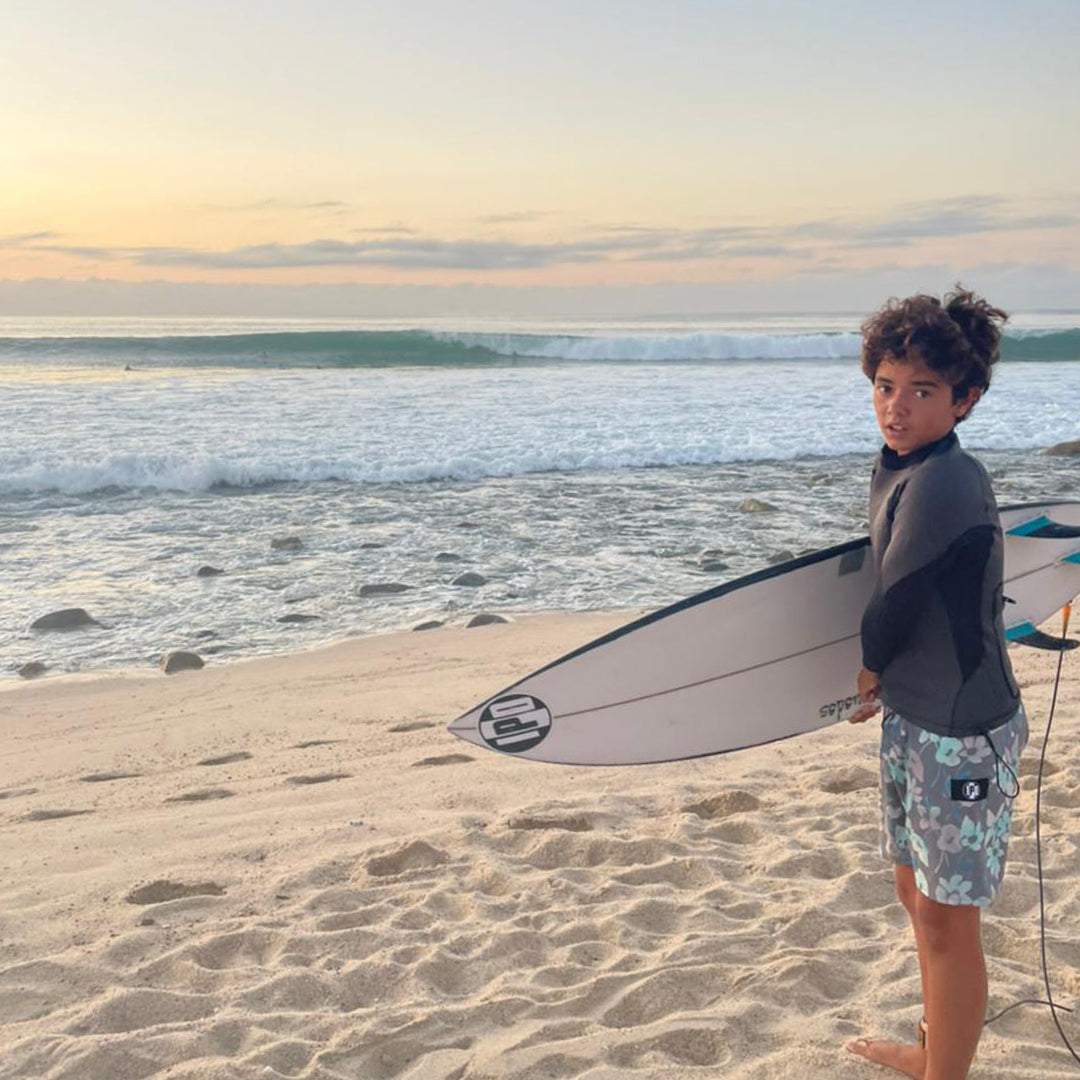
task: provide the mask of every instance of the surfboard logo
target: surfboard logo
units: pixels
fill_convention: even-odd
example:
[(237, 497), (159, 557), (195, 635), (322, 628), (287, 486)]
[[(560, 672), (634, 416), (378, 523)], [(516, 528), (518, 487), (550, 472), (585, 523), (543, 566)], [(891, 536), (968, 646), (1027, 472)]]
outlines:
[(478, 727), (481, 735), (487, 744), (494, 749), (510, 753), (521, 753), (538, 745), (547, 735), (551, 726), (551, 712), (540, 699), (526, 694), (514, 694), (500, 697), (489, 703), (481, 714)]
[(861, 700), (858, 695), (852, 695), (820, 706), (819, 711), (819, 718), (823, 720), (828, 718), (839, 717), (850, 711), (858, 704), (862, 704)]

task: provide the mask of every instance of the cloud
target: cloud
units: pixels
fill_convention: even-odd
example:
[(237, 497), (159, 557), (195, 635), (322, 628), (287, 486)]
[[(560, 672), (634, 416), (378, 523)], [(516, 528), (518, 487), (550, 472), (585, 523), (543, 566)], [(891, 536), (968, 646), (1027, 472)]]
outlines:
[[(141, 266), (217, 270), (290, 270), (330, 267), (372, 267), (416, 271), (505, 271), (542, 269), (562, 265), (754, 260), (797, 263), (865, 249), (910, 249), (928, 240), (1020, 230), (1059, 230), (1080, 225), (1077, 203), (1060, 200), (1055, 204), (1029, 207), (995, 195), (974, 195), (902, 204), (888, 214), (871, 217), (849, 215), (780, 224), (724, 224), (691, 229), (616, 223), (569, 231), (561, 241), (533, 242), (511, 239), (442, 238), (425, 236), (401, 224), (349, 229), (347, 234), (355, 239), (320, 238), (300, 243), (265, 243), (218, 250), (181, 246), (113, 247), (56, 243), (58, 235), (47, 231), (0, 238), (0, 245), (108, 261), (127, 260)], [(297, 208), (337, 211), (344, 203), (326, 201), (294, 204)], [(522, 220), (547, 211), (524, 211), (519, 214), (498, 216), (501, 221)], [(283, 205), (282, 200), (263, 200), (246, 208)]]
[(541, 220), (548, 217), (555, 216), (556, 212), (552, 211), (520, 211), (501, 214), (482, 216), (475, 219), (480, 224), (506, 224), (529, 223)]
[(32, 233), (12, 234), (5, 236), (0, 236), (0, 249), (22, 248), (41, 240), (58, 238), (59, 234), (51, 231), (41, 231)]
[(786, 230), (791, 239), (828, 240), (843, 248), (856, 249), (907, 247), (918, 241), (988, 233), (1068, 228), (1080, 225), (1080, 214), (1074, 212), (1030, 213), (1004, 197), (988, 195), (971, 195), (901, 204), (889, 217), (868, 219), (838, 218), (808, 221), (791, 226)]
[(542, 268), (558, 265), (592, 263), (679, 261), (739, 257), (777, 257), (790, 254), (805, 257), (807, 253), (795, 251), (780, 243), (743, 243), (755, 230), (733, 229), (678, 230), (674, 229), (631, 230), (548, 243), (528, 243), (515, 241), (441, 240), (431, 238), (386, 236), (351, 242), (325, 238), (299, 244), (262, 244), (217, 251), (178, 247), (139, 249), (135, 260), (142, 265), (160, 267), (193, 267), (203, 269), (289, 269), (336, 266), (375, 266), (408, 269), (505, 270)]
[(263, 269), (344, 266), (377, 266), (407, 269), (465, 269), (480, 270), (534, 268), (581, 260), (594, 261), (572, 245), (549, 245), (465, 240), (387, 239), (351, 242), (323, 239), (300, 244), (270, 244), (246, 246), (225, 251), (207, 251), (185, 248), (145, 248), (139, 254), (136, 261), (142, 265), (161, 267), (196, 267), (204, 269)]
[(241, 214), (271, 210), (284, 211), (324, 211), (343, 212), (351, 209), (350, 204), (339, 200), (327, 200), (309, 201), (286, 199), (278, 197), (270, 197), (262, 199), (239, 203), (225, 204), (208, 203), (200, 204), (200, 208), (218, 213), (234, 213)]
[(312, 317), (354, 316), (358, 310), (373, 316), (410, 318), (424, 314), (471, 320), (479, 314), (611, 317), (685, 313), (691, 315), (756, 312), (835, 311), (864, 315), (877, 308), (885, 297), (942, 291), (958, 279), (1012, 312), (1074, 307), (1080, 288), (1080, 271), (1063, 264), (1036, 265), (1014, 262), (963, 265), (932, 262), (914, 266), (888, 265), (865, 269), (799, 266), (795, 272), (751, 279), (688, 282), (662, 281), (629, 285), (414, 284), (272, 284), (110, 280), (105, 277), (0, 281), (0, 310), (21, 315), (106, 315)]
[(417, 230), (399, 225), (393, 226), (375, 226), (359, 228), (354, 228), (350, 230), (351, 234), (356, 235), (417, 235)]

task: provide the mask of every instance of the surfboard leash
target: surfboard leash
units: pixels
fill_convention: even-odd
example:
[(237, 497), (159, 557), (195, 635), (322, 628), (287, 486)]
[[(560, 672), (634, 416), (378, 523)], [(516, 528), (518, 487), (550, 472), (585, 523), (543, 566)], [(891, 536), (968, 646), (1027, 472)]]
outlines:
[[(1058, 662), (1040, 758), (1036, 791), (1036, 813), (1035, 817), (1037, 869), (1039, 890), (1041, 962), (1044, 983), (1048, 1000), (1026, 999), (1015, 1002), (986, 1021), (984, 1026), (990, 1025), (1014, 1008), (1027, 1004), (1047, 1005), (1050, 1009), (1053, 1020), (1062, 1041), (1075, 1061), (1080, 1065), (1080, 1057), (1063, 1029), (1057, 1011), (1069, 1012), (1073, 1010), (1054, 1001), (1048, 970), (1046, 943), (1045, 896), (1041, 850), (1041, 799), (1045, 760), (1059, 688), (1065, 649), (1058, 651)], [(1062, 642), (1066, 640), (1071, 612), (1071, 603), (1063, 608)]]

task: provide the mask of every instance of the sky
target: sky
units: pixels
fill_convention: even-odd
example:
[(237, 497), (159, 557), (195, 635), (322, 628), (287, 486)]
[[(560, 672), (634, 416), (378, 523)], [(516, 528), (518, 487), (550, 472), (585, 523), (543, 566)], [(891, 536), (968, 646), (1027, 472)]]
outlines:
[(851, 310), (877, 304), (887, 292), (942, 291), (959, 278), (1003, 305), (1080, 309), (1080, 5), (1074, 0), (890, 3), (866, 0), (394, 0), (216, 1), (5, 0), (0, 77), (0, 314), (386, 314)]

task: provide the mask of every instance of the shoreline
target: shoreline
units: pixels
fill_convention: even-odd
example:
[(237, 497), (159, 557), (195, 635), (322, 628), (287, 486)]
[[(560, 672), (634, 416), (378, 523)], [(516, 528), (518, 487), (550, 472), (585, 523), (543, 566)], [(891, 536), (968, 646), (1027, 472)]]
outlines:
[[(632, 621), (647, 612), (636, 608), (604, 608), (587, 611), (532, 610), (525, 612), (495, 613), (505, 621), (470, 628), (464, 623), (456, 625), (447, 624), (421, 632), (412, 628), (398, 628), (332, 638), (282, 651), (221, 659), (213, 655), (202, 657), (206, 665), (200, 671), (220, 670), (250, 663), (280, 661), (344, 647), (357, 643), (415, 634), (425, 634), (488, 630), (491, 626), (508, 625), (546, 619), (617, 619), (615, 626)], [(109, 667), (85, 671), (47, 673), (27, 679), (14, 672), (8, 677), (0, 678), (0, 694), (62, 681), (78, 681), (83, 684), (106, 679), (175, 678), (164, 673), (158, 665)], [(174, 651), (197, 651), (197, 647), (190, 650), (164, 650), (162, 656)], [(184, 676), (191, 672), (177, 672)]]

